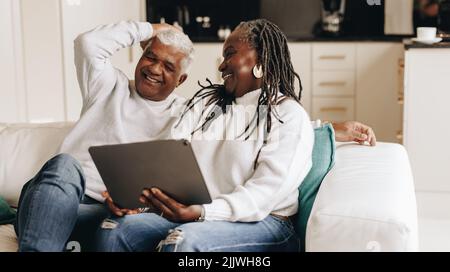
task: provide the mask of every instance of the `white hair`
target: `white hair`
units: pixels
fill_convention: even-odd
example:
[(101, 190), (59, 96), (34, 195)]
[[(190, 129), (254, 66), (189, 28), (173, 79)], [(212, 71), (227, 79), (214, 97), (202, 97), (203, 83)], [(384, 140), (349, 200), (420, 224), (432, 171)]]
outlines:
[[(185, 34), (179, 31), (168, 29), (170, 30), (165, 30), (158, 33), (155, 37), (162, 43), (166, 45), (172, 46), (180, 50), (185, 56), (182, 61), (181, 66), (182, 64), (182, 71), (187, 73), (194, 58), (194, 49), (193, 44), (189, 37)], [(152, 43), (153, 39), (150, 40), (145, 49), (144, 54)]]

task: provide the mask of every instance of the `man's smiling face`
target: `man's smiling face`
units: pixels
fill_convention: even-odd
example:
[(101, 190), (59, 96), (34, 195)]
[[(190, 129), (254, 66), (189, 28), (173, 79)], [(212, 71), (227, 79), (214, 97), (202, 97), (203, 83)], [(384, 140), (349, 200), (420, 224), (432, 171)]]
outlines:
[(187, 75), (183, 73), (182, 62), (185, 57), (185, 54), (177, 48), (173, 46), (163, 44), (155, 37), (150, 45), (146, 50), (137, 64), (135, 72), (135, 81), (137, 92), (144, 98), (155, 101), (160, 101), (166, 99), (173, 91), (177, 87), (187, 78)]

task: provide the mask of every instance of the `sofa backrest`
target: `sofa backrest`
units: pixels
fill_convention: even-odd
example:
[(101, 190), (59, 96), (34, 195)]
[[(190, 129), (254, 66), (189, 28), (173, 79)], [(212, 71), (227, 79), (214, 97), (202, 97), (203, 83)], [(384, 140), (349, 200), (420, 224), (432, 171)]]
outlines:
[(56, 154), (62, 141), (73, 126), (73, 123), (48, 123), (44, 124), (14, 124), (12, 125), (0, 124), (0, 196), (4, 198), (11, 206), (17, 206), (19, 196), (23, 185), (34, 176), (47, 160)]

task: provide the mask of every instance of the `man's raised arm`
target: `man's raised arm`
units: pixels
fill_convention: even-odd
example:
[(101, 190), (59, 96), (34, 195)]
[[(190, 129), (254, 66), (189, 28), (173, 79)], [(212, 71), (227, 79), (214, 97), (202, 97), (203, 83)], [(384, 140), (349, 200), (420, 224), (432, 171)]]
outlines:
[(123, 48), (129, 47), (151, 38), (153, 33), (153, 28), (151, 24), (146, 22), (123, 21), (116, 24), (103, 25), (80, 35), (74, 40), (75, 58), (75, 62), (78, 80), (82, 94), (84, 106), (93, 100), (100, 92), (110, 92), (113, 88), (117, 79), (117, 72), (112, 65), (110, 59), (114, 53)]

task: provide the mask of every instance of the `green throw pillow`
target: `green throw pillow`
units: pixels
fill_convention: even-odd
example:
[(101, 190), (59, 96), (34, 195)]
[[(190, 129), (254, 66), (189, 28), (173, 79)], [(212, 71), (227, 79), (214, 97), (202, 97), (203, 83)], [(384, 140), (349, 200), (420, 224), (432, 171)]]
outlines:
[(294, 226), (298, 235), (299, 235), (301, 246), (300, 251), (305, 251), (305, 240), (307, 223), (318, 191), (323, 180), (334, 164), (335, 144), (335, 137), (333, 128), (331, 124), (323, 124), (321, 127), (314, 129), (315, 139), (312, 156), (312, 168), (304, 180), (299, 188), (299, 207), (297, 215), (294, 218)]
[(6, 224), (10, 224), (14, 222), (16, 213), (15, 212), (15, 211), (11, 209), (9, 205), (0, 197), (0, 225)]

